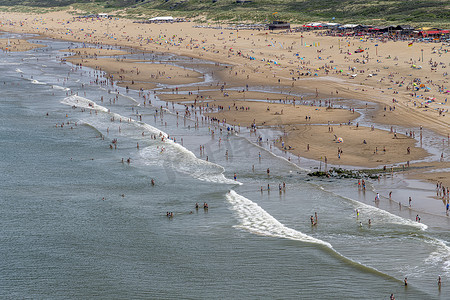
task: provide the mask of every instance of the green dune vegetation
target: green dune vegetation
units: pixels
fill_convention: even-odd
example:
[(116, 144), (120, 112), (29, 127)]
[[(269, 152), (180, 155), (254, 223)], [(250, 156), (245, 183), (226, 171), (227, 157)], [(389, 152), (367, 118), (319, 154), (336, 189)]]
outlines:
[(315, 21), (323, 21), (345, 23), (360, 23), (377, 25), (396, 24), (408, 24), (446, 28), (450, 27), (450, 2), (446, 0), (307, 0), (185, 0), (118, 0), (100, 1), (84, 0), (79, 1), (65, 0), (0, 0), (1, 10), (26, 11), (40, 11), (72, 8), (78, 13), (115, 12), (118, 16), (123, 17), (142, 19), (150, 17), (166, 15), (195, 18), (198, 22), (205, 19), (220, 22), (269, 22), (275, 18), (296, 23), (301, 23)]

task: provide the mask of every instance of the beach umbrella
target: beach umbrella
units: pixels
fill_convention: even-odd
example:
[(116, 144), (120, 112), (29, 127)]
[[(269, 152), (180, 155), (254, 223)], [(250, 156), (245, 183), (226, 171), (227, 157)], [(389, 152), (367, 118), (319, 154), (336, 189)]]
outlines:
[(337, 140), (338, 143), (343, 143), (343, 138), (339, 137)]

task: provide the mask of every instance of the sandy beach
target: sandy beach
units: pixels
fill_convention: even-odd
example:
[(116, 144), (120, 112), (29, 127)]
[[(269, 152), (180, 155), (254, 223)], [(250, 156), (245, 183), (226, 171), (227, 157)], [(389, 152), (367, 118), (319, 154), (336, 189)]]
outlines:
[[(1, 205), (4, 236), (0, 256), (4, 262), (1, 290), (5, 298), (110, 298), (189, 298), (286, 299), (358, 299), (363, 291), (366, 299), (440, 299), (450, 291), (450, 142), (449, 91), (450, 46), (445, 43), (396, 41), (385, 38), (325, 36), (323, 31), (293, 32), (207, 28), (207, 23), (144, 24), (121, 18), (78, 18), (72, 10), (43, 14), (0, 13), (1, 43), (22, 52), (0, 51), (2, 76), (1, 125)], [(101, 7), (105, 2), (88, 4)]]
[[(170, 84), (170, 83), (185, 84), (198, 82), (202, 80), (202, 75), (197, 72), (185, 69), (164, 63), (149, 63), (139, 60), (97, 57), (90, 58), (82, 57), (76, 55), (66, 60), (78, 66), (85, 66), (108, 73), (109, 78), (118, 82), (119, 86), (128, 87), (134, 89), (151, 89), (155, 87), (157, 83)], [(103, 53), (99, 52), (103, 55), (115, 55), (108, 52)]]
[(287, 137), (281, 137), (277, 144), (286, 150), (296, 155), (322, 161), (335, 165), (353, 165), (369, 167), (377, 167), (381, 165), (389, 165), (397, 163), (417, 160), (427, 156), (427, 152), (423, 149), (415, 146), (415, 140), (404, 135), (391, 133), (383, 130), (373, 129), (367, 127), (342, 125), (334, 126), (320, 126), (313, 125), (309, 126), (291, 126), (287, 128)]
[[(423, 159), (428, 156), (427, 151), (417, 145), (417, 141), (400, 134), (394, 139), (391, 132), (361, 126), (357, 129), (352, 121), (360, 114), (340, 108), (341, 99), (357, 99), (360, 107), (365, 102), (378, 104), (379, 108), (367, 113), (375, 124), (391, 125), (391, 131), (396, 131), (396, 127), (415, 128), (421, 126), (438, 134), (448, 143), (450, 127), (449, 105), (447, 101), (448, 69), (450, 62), (449, 46), (431, 43), (414, 43), (410, 48), (407, 41), (395, 41), (364, 38), (331, 37), (315, 32), (286, 33), (250, 30), (227, 30), (197, 27), (191, 23), (157, 24), (139, 24), (127, 19), (77, 19), (65, 12), (31, 15), (2, 12), (0, 16), (1, 30), (16, 32), (33, 33), (52, 38), (95, 44), (97, 48), (74, 49), (76, 55), (66, 59), (73, 63), (104, 71), (122, 86), (134, 89), (150, 89), (161, 83), (175, 85), (202, 81), (201, 73), (163, 63), (150, 64), (135, 60), (110, 57), (127, 53), (131, 47), (137, 51), (167, 52), (216, 62), (213, 73), (221, 80), (213, 85), (198, 86), (189, 94), (166, 93), (159, 95), (163, 100), (202, 106), (208, 103), (207, 115), (234, 125), (249, 126), (254, 123), (258, 126), (274, 126), (285, 131), (283, 142), (291, 147), (293, 154), (318, 160), (326, 156), (329, 164), (374, 167)], [(259, 86), (272, 86), (280, 90), (279, 94), (251, 90)], [(334, 132), (329, 132), (328, 126), (312, 126), (327, 124), (346, 124), (350, 122), (350, 126), (332, 126)], [(334, 108), (328, 108), (317, 100), (329, 98)], [(108, 49), (109, 45), (123, 47), (122, 51)], [(341, 145), (336, 145), (334, 135), (343, 139)], [(344, 150), (340, 159), (337, 155), (337, 147)], [(355, 53), (355, 49), (364, 49), (363, 53)], [(305, 151), (308, 143), (311, 151)], [(366, 144), (362, 143), (367, 134)], [(409, 146), (410, 154), (405, 153)]]

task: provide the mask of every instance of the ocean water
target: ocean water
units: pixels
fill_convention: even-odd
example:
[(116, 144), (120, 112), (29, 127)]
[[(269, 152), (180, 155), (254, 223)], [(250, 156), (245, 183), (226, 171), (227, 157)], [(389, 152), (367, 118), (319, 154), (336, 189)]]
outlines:
[[(283, 156), (274, 149), (271, 153), (243, 128), (240, 134), (230, 134), (202, 120), (200, 115), (184, 118), (184, 107), (167, 105), (149, 91), (143, 92), (152, 100), (152, 105), (143, 105), (144, 99), (137, 92), (93, 83), (102, 74), (86, 68), (77, 69), (58, 60), (70, 42), (42, 40), (48, 47), (21, 53), (0, 53), (0, 167), (0, 245), (0, 297), (6, 299), (102, 298), (114, 299), (388, 299), (391, 292), (399, 299), (446, 299), (450, 288), (449, 222), (445, 215), (424, 210), (401, 209), (396, 202), (383, 198), (377, 207), (372, 200), (383, 184), (369, 183), (367, 191), (358, 191), (354, 180), (329, 180), (311, 179), (306, 174), (312, 166)], [(160, 58), (195, 68), (195, 60), (161, 54)], [(408, 190), (398, 182), (391, 181), (399, 197), (407, 198)], [(309, 219), (317, 211), (319, 220), (317, 226), (312, 227)], [(442, 288), (438, 288), (437, 277), (442, 276)], [(421, 215), (422, 223), (415, 222), (416, 213)], [(287, 188), (279, 192), (278, 186), (284, 182)], [(209, 210), (203, 210), (203, 202), (209, 203)], [(267, 131), (264, 136), (275, 136), (275, 132)], [(208, 63), (198, 70), (206, 73)], [(406, 276), (409, 284), (406, 288), (402, 282)], [(195, 126), (195, 117), (199, 117), (199, 126)], [(173, 212), (173, 217), (167, 218), (166, 212)]]

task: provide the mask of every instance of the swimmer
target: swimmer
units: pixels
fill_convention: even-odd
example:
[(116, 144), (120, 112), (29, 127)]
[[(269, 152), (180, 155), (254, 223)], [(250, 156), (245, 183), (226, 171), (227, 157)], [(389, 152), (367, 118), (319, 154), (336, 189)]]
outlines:
[(155, 183), (154, 179), (151, 179), (151, 185), (154, 186), (155, 184)]
[(407, 281), (407, 277), (404, 278), (404, 282), (405, 288), (408, 284)]
[(441, 287), (441, 276), (438, 276), (438, 286), (440, 290)]
[(195, 205), (195, 209), (198, 210), (199, 208), (199, 206), (197, 202)]

